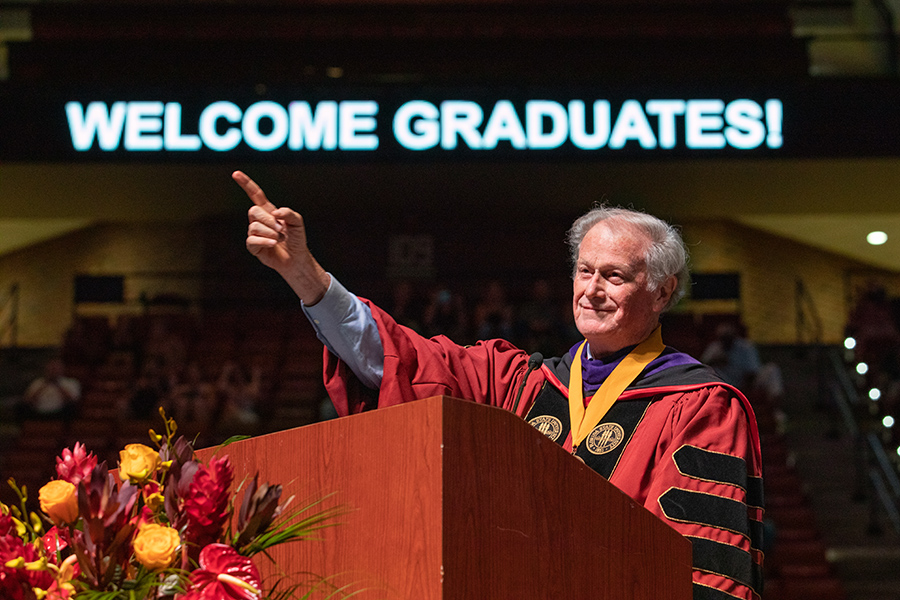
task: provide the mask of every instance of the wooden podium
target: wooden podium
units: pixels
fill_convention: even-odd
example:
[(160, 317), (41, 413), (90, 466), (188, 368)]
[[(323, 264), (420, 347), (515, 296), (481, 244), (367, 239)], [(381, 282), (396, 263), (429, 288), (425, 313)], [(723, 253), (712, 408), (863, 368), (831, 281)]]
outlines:
[[(296, 502), (334, 492), (328, 504), (347, 506), (351, 511), (340, 519), (340, 525), (323, 530), (322, 541), (308, 541), (278, 546), (272, 554), (284, 571), (335, 576), (335, 582), (367, 590), (353, 598), (412, 600), (584, 600), (689, 600), (691, 596), (691, 544), (667, 525), (513, 414), (495, 408), (443, 397), (433, 398), (246, 440), (224, 448), (234, 463), (236, 483), (260, 471), (260, 482), (281, 483)], [(264, 568), (265, 557), (255, 561)]]

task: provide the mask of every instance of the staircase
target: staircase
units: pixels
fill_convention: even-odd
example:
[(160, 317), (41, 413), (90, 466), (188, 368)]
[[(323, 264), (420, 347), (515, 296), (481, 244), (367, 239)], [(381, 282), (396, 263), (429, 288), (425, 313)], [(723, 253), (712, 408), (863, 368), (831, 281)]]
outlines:
[[(766, 350), (766, 358), (780, 364), (785, 380), (785, 398), (781, 406), (780, 437), (786, 444), (786, 462), (794, 467), (801, 483), (800, 496), (810, 508), (827, 563), (815, 567), (819, 571), (795, 573), (795, 581), (807, 575), (813, 584), (808, 595), (767, 593), (766, 597), (799, 600), (807, 597), (819, 600), (830, 598), (852, 600), (900, 600), (900, 534), (873, 495), (868, 480), (868, 467), (834, 403), (830, 389), (820, 371), (824, 364), (815, 350), (784, 348)], [(840, 581), (840, 589), (833, 586), (814, 592), (815, 586), (833, 577)], [(776, 528), (774, 555), (791, 542), (780, 539)], [(770, 512), (775, 514), (780, 508), (771, 505)], [(764, 462), (767, 449), (763, 446)]]

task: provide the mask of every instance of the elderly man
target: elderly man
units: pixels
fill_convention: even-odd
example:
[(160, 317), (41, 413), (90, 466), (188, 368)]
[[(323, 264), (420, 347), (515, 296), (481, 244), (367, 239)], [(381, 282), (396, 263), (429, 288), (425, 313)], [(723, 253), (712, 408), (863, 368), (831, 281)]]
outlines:
[(568, 234), (574, 262), (573, 311), (577, 328), (584, 337), (565, 357), (542, 360), (502, 340), (488, 340), (467, 348), (440, 336), (428, 340), (400, 325), (376, 306), (349, 293), (318, 264), (307, 248), (303, 219), (289, 208), (276, 208), (246, 175), (238, 171), (232, 176), (255, 204), (249, 211), (247, 248), (265, 264), (279, 272), (303, 302), (303, 308), (325, 345), (325, 384), (340, 415), (445, 394), (509, 409), (522, 417), (693, 542), (694, 599), (758, 598), (761, 591), (762, 484), (759, 442), (753, 413), (741, 392), (720, 380), (711, 369), (662, 343), (658, 317), (682, 295), (687, 276), (685, 248), (677, 231), (656, 217), (624, 209), (596, 208), (577, 220)]

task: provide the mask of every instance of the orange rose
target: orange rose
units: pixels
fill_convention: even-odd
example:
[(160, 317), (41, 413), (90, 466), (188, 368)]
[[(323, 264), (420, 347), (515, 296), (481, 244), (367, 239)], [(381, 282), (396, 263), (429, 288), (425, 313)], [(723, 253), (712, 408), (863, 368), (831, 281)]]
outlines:
[(134, 553), (137, 560), (147, 568), (153, 570), (167, 568), (175, 559), (181, 541), (177, 530), (163, 525), (155, 524), (146, 524), (140, 528), (133, 542)]
[(155, 472), (160, 462), (159, 452), (142, 444), (129, 444), (120, 452), (119, 471), (119, 475), (122, 480), (130, 480), (134, 482), (140, 482), (148, 478), (151, 474)]
[(41, 510), (57, 524), (63, 523), (68, 524), (72, 523), (78, 518), (78, 507), (76, 489), (75, 485), (67, 481), (59, 480), (54, 480), (43, 486), (39, 491), (39, 499)]

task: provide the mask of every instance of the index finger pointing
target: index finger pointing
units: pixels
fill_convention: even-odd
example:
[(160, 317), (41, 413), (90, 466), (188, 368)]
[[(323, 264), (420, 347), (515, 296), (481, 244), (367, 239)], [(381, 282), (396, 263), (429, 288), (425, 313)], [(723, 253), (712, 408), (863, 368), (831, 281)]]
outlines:
[(276, 208), (268, 199), (262, 189), (251, 179), (241, 171), (235, 171), (232, 175), (232, 179), (240, 186), (255, 205), (259, 206), (268, 212), (273, 212)]

